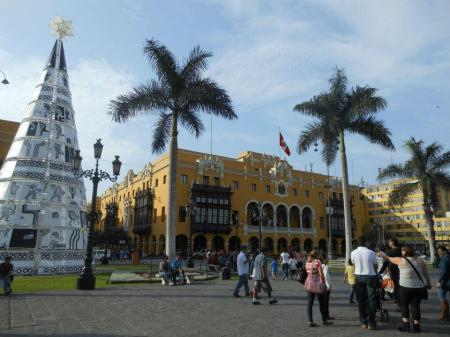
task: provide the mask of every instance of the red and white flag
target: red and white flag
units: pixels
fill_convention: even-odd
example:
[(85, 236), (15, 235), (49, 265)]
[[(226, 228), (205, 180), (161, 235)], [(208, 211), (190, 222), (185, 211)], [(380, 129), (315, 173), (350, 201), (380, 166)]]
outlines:
[(289, 157), (291, 153), (289, 148), (284, 140), (283, 136), (282, 135), (280, 131), (279, 134), (279, 145), (284, 152), (285, 152)]

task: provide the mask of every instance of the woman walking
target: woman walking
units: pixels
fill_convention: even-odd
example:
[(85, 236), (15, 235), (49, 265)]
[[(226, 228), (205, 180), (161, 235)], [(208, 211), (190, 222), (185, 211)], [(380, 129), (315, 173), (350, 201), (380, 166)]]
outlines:
[(402, 317), (402, 324), (399, 328), (400, 331), (406, 332), (410, 332), (410, 312), (412, 317), (413, 323), (412, 327), (414, 332), (421, 332), (420, 322), (421, 316), (420, 305), (421, 299), (426, 298), (427, 293), (427, 289), (431, 289), (431, 281), (425, 263), (420, 257), (416, 256), (414, 248), (406, 246), (403, 246), (401, 252), (403, 257), (388, 257), (384, 252), (379, 252), (380, 256), (399, 267), (400, 275), (399, 283), (400, 287), (399, 292), (400, 302), (400, 306)]
[(322, 266), (325, 282), (326, 287), (325, 298), (325, 305), (326, 311), (325, 309), (327, 320), (334, 320), (334, 316), (330, 316), (329, 311), (329, 302), (331, 290), (331, 274), (330, 269), (328, 263), (328, 259), (326, 254), (322, 254), (321, 258)]
[(319, 303), (320, 311), (322, 318), (323, 325), (330, 325), (333, 323), (328, 320), (328, 315), (326, 311), (326, 290), (325, 279), (323, 270), (322, 265), (315, 250), (313, 250), (309, 255), (307, 260), (306, 267), (305, 267), (308, 274), (307, 278), (305, 282), (305, 289), (307, 293), (307, 312), (309, 323), (309, 327), (315, 327), (318, 325), (313, 321), (312, 309), (314, 302), (315, 297), (317, 297)]

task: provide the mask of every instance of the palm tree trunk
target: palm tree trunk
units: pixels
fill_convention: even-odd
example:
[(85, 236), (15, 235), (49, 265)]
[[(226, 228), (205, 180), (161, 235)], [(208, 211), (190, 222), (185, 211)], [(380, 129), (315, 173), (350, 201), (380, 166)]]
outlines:
[(352, 228), (351, 209), (349, 199), (349, 191), (348, 174), (347, 161), (345, 147), (344, 137), (344, 133), (345, 132), (341, 131), (339, 136), (340, 140), (340, 150), (342, 177), (342, 183), (343, 197), (344, 209), (345, 231), (345, 257), (346, 255), (345, 261), (349, 261), (352, 248)]
[(172, 124), (170, 140), (169, 151), (169, 160), (168, 199), (168, 207), (166, 231), (166, 255), (171, 259), (175, 258), (176, 254), (175, 238), (176, 218), (176, 193), (177, 171), (177, 152), (178, 148), (177, 143), (177, 116), (176, 112), (172, 112)]
[(433, 211), (431, 205), (431, 199), (432, 201), (431, 195), (432, 191), (431, 186), (428, 182), (427, 184), (427, 188), (423, 190), (423, 205), (425, 216), (427, 227), (427, 232), (429, 245), (430, 257), (430, 262), (433, 263), (435, 259), (436, 249), (435, 232), (434, 228)]

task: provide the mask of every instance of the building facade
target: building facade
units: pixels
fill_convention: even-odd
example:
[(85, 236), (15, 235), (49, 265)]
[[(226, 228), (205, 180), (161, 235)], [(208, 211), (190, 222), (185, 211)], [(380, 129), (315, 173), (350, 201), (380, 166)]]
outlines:
[[(403, 205), (389, 205), (388, 201), (390, 193), (400, 181), (392, 181), (392, 182), (366, 188), (361, 192), (367, 197), (367, 214), (369, 225), (369, 230), (375, 231), (380, 242), (394, 235), (402, 242), (414, 245), (419, 250), (426, 251), (428, 244), (427, 226), (423, 206), (423, 201), (422, 192), (420, 189), (414, 192)], [(442, 243), (448, 245), (450, 241), (450, 189), (442, 186), (438, 188), (438, 206), (436, 212), (435, 222), (436, 240), (437, 244)]]
[(17, 122), (0, 119), (0, 169), (14, 140), (15, 135), (21, 123)]
[[(285, 160), (277, 157), (248, 151), (241, 153), (236, 159), (179, 149), (177, 173), (177, 196), (176, 249), (186, 252), (204, 249), (219, 250), (233, 250), (245, 243), (253, 250), (259, 247), (260, 241), (276, 254), (291, 246), (302, 251), (308, 251), (314, 248), (326, 251), (330, 229), (332, 239), (332, 250), (337, 254), (343, 254), (345, 248), (343, 203), (340, 182), (337, 178), (311, 172), (296, 170)], [(102, 216), (97, 226), (100, 231), (108, 226), (122, 227), (129, 232), (129, 245), (146, 254), (158, 254), (165, 249), (166, 221), (168, 194), (168, 154), (146, 165), (139, 173), (129, 170), (122, 181), (114, 184), (100, 197), (99, 206)], [(365, 228), (367, 204), (358, 186), (351, 186), (353, 237), (360, 235)]]

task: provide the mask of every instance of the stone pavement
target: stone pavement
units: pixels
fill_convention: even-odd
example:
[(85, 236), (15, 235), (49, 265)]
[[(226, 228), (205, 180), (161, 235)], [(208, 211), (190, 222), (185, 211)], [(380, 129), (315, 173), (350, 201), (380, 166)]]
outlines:
[[(264, 305), (254, 307), (249, 299), (230, 297), (235, 281), (216, 281), (200, 282), (189, 286), (163, 287), (158, 284), (145, 284), (129, 286), (121, 286), (87, 292), (83, 291), (58, 291), (22, 294), (15, 294), (10, 298), (0, 297), (0, 336), (62, 336), (66, 337), (97, 336), (142, 336), (173, 337), (204, 336), (208, 337), (229, 336), (243, 337), (248, 336), (332, 336), (336, 337), (367, 336), (406, 336), (396, 330), (401, 317), (392, 303), (384, 306), (389, 309), (391, 318), (389, 323), (380, 323), (380, 331), (368, 331), (359, 327), (357, 307), (347, 303), (348, 287), (341, 282), (341, 275), (334, 275), (335, 288), (332, 293), (330, 311), (336, 318), (334, 325), (329, 327), (308, 328), (306, 316), (306, 297), (302, 286), (298, 282), (280, 280), (273, 282), (274, 294), (279, 300), (278, 304), (271, 306), (265, 301)], [(438, 301), (433, 289), (429, 299), (423, 306), (423, 336), (449, 336), (450, 324), (437, 321)], [(314, 307), (314, 317), (319, 324), (318, 302)]]

